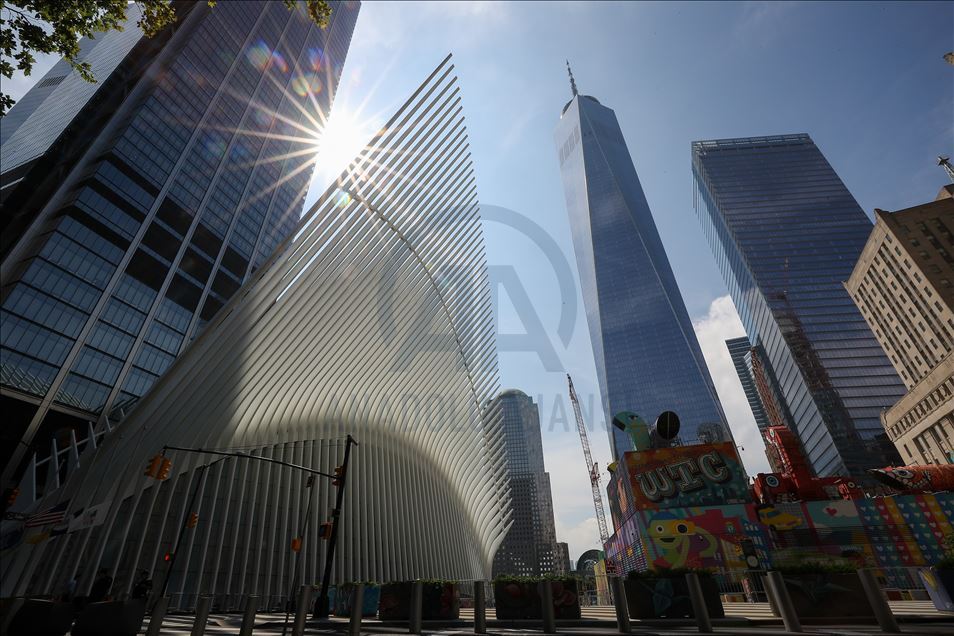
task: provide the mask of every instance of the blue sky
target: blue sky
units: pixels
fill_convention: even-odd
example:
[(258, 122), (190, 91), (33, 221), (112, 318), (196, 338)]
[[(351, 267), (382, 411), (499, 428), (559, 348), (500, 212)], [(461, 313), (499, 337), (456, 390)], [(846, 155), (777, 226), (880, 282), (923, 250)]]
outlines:
[[(754, 424), (722, 342), (743, 332), (691, 208), (690, 142), (699, 139), (809, 132), (869, 216), (875, 207), (894, 210), (931, 200), (945, 179), (934, 158), (954, 151), (954, 70), (941, 56), (954, 48), (954, 3), (598, 3), (367, 3), (363, 4), (331, 120), (348, 113), (370, 137), (449, 51), (456, 57), (481, 203), (510, 209), (541, 226), (558, 246), (575, 277), (575, 266), (553, 137), (560, 110), (570, 96), (564, 61), (570, 59), (581, 92), (593, 95), (616, 112), (712, 374), (750, 474), (766, 468)], [(558, 537), (570, 543), (571, 559), (599, 543), (587, 477), (566, 393), (564, 372), (569, 371), (584, 402), (595, 457), (602, 466), (609, 455), (582, 305), (578, 297), (568, 344), (557, 333), (557, 326), (576, 290), (561, 288), (552, 263), (533, 241), (506, 224), (487, 222), (488, 263), (498, 271), (514, 271), (556, 351), (561, 370), (546, 370), (535, 353), (500, 351), (502, 383), (539, 397), (547, 466), (551, 476)], [(500, 333), (522, 333), (527, 329), (506, 293), (499, 293)], [(315, 198), (342, 166), (322, 156), (308, 200)], [(18, 98), (54, 61), (42, 57), (33, 76), (7, 82), (4, 89)], [(339, 147), (327, 155), (343, 156)]]
[[(701, 139), (808, 132), (870, 216), (874, 207), (895, 210), (931, 200), (946, 179), (934, 159), (954, 147), (954, 70), (941, 56), (954, 47), (954, 3), (773, 3), (769, 4), (669, 3), (363, 3), (334, 109), (361, 111), (364, 119), (380, 125), (447, 52), (453, 52), (460, 79), (482, 203), (512, 209), (546, 229), (576, 273), (553, 134), (561, 108), (571, 96), (564, 61), (569, 58), (580, 89), (616, 111), (667, 252), (750, 474), (766, 468), (764, 452), (722, 341), (743, 332), (691, 207), (690, 141)], [(579, 440), (571, 419), (563, 371), (547, 371), (536, 354), (500, 351), (502, 383), (541, 398), (540, 409), (559, 538), (570, 542), (571, 559), (597, 544), (598, 537)], [(550, 261), (532, 241), (506, 225), (487, 223), (488, 261), (493, 267), (513, 266), (564, 367), (572, 375), (585, 404), (592, 399), (590, 440), (601, 466), (609, 456), (599, 403), (588, 333), (579, 298), (573, 336), (565, 347), (556, 331), (565, 299)], [(527, 329), (502, 290), (499, 305), (500, 333), (522, 333)], [(334, 172), (330, 167), (317, 175), (313, 196)]]

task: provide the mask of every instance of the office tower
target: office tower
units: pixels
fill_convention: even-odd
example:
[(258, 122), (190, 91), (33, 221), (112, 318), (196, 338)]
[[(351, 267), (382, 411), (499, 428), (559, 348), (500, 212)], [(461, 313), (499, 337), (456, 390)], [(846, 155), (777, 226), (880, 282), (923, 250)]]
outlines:
[(3, 118), (2, 175), (4, 208), (2, 314), (3, 456), (5, 486), (31, 455), (65, 448), (73, 434), (83, 441), (95, 430), (114, 425), (147, 392), (181, 352), (296, 226), (312, 171), (317, 142), (330, 109), (360, 4), (335, 2), (330, 25), (324, 30), (313, 24), (302, 6), (290, 11), (282, 2), (177, 3), (178, 23), (150, 40), (135, 27), (138, 9), (133, 3), (125, 30), (82, 41), (81, 58), (91, 64), (99, 82), (86, 84), (61, 61)]
[[(662, 411), (675, 411), (682, 420), (682, 441), (693, 441), (701, 427), (719, 427), (729, 439), (725, 418), (714, 387), (614, 111), (600, 104), (595, 97), (578, 94), (571, 74), (572, 99), (564, 106), (555, 136), (581, 286), (604, 412), (608, 420), (621, 411), (634, 411), (651, 425)], [(633, 446), (626, 433), (609, 425), (611, 448), (616, 459)]]
[(771, 425), (763, 407), (752, 372), (752, 365), (751, 346), (747, 336), (726, 340), (726, 345), (740, 381), (745, 395), (754, 417), (757, 426), (761, 432)]
[(939, 200), (892, 213), (875, 209), (875, 226), (845, 286), (909, 391), (881, 416), (882, 424), (907, 465), (953, 463), (954, 459), (954, 201), (943, 188)]
[(518, 390), (507, 390), (497, 396), (490, 410), (499, 410), (500, 414), (504, 453), (507, 460), (511, 491), (512, 513), (512, 525), (494, 557), (493, 575), (513, 575), (534, 576), (556, 572), (560, 566), (557, 549), (549, 474), (545, 471), (538, 407), (529, 396)]
[(903, 394), (903, 385), (843, 287), (871, 229), (871, 223), (808, 135), (792, 135), (693, 142), (692, 147), (693, 205), (751, 343), (755, 379), (771, 424), (792, 426), (816, 475), (863, 474), (864, 469), (896, 464), (899, 458), (880, 424), (879, 413)]
[[(113, 596), (129, 592), (135, 572), (146, 568), (158, 586), (170, 571), (167, 593), (176, 607), (192, 608), (199, 594), (212, 594), (214, 607), (236, 610), (250, 593), (266, 608), (282, 607), (292, 589), (322, 581), (328, 543), (320, 539), (339, 490), (328, 477), (344, 462), (346, 436), (354, 436), (344, 487), (332, 582), (432, 579), (488, 580), (493, 556), (507, 528), (509, 503), (500, 419), (485, 410), (499, 389), (493, 318), (473, 169), (454, 67), (448, 56), (420, 86), (330, 189), (321, 194), (287, 242), (258, 270), (127, 417), (120, 430), (79, 460), (75, 475), (63, 488), (44, 493), (38, 510), (68, 500), (67, 518), (98, 505), (103, 523), (4, 553), (1, 593), (50, 593), (79, 573), (78, 594), (86, 594), (100, 567), (114, 573)], [(199, 447), (240, 452), (321, 471), (309, 488), (309, 473), (279, 463), (182, 451)], [(161, 480), (142, 476), (154, 457), (168, 444), (169, 479)], [(162, 560), (184, 532), (172, 564)]]
[(569, 553), (568, 543), (564, 542), (557, 542), (556, 546), (556, 558), (554, 572), (560, 574), (570, 574), (573, 568), (570, 560)]

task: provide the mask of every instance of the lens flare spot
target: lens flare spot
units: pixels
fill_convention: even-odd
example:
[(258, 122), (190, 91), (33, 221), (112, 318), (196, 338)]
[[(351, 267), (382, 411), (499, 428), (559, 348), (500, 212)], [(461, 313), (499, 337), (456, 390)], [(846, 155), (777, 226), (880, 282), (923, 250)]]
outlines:
[(225, 153), (226, 145), (221, 139), (207, 139), (205, 143), (205, 149), (209, 155), (216, 158), (220, 157)]
[(269, 113), (264, 110), (260, 108), (255, 108), (252, 114), (252, 119), (258, 126), (262, 127), (266, 127), (270, 125), (272, 121), (272, 117)]
[(323, 52), (321, 48), (314, 47), (309, 49), (308, 54), (308, 58), (309, 64), (311, 69), (315, 71), (319, 71), (321, 67)]
[(261, 40), (250, 46), (246, 54), (246, 58), (250, 64), (260, 70), (264, 70), (269, 64), (272, 54), (270, 48)]
[(352, 200), (350, 194), (344, 191), (339, 191), (337, 196), (336, 203), (336, 207), (343, 208), (350, 204)]
[(277, 69), (283, 73), (287, 73), (289, 69), (289, 65), (279, 51), (276, 50), (271, 53), (271, 57), (269, 65), (269, 68)]
[(291, 86), (295, 93), (302, 97), (309, 95), (316, 95), (320, 93), (322, 89), (322, 83), (319, 77), (313, 73), (306, 73), (295, 77), (291, 82)]

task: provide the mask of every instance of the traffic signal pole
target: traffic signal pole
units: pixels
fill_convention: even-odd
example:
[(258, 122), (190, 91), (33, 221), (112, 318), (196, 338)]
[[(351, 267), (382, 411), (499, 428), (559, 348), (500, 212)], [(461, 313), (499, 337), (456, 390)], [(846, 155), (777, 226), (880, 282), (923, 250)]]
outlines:
[[(358, 444), (349, 433), (347, 438), (341, 475), (338, 479), (335, 508), (332, 513), (332, 524), (320, 592), (315, 608), (315, 617), (328, 617), (328, 590), (332, 571), (340, 518), (340, 514), (348, 472), (348, 468), (351, 446)], [(362, 608), (352, 608), (352, 612), (360, 612)]]
[(196, 486), (190, 499), (189, 505), (184, 515), (183, 522), (180, 527), (174, 547), (169, 560), (169, 565), (166, 571), (162, 586), (157, 599), (162, 599), (165, 595), (169, 581), (184, 533), (189, 524), (190, 515), (194, 510), (195, 503), (200, 487), (205, 476), (204, 470), (217, 463), (226, 459), (226, 457), (211, 464), (202, 465), (197, 468), (197, 472), (202, 471), (197, 480)]

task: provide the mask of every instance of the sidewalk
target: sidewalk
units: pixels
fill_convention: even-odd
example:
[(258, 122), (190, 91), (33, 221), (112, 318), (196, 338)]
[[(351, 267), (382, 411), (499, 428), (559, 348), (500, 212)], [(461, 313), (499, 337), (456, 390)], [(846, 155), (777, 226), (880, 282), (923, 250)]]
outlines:
[[(713, 621), (716, 634), (727, 634), (779, 636), (787, 635), (778, 619), (729, 617)], [(949, 616), (934, 612), (934, 615), (903, 614), (898, 617), (904, 634), (954, 634), (954, 615)], [(585, 617), (578, 621), (558, 622), (557, 629), (560, 634), (606, 635), (617, 634), (615, 620), (604, 620), (601, 615), (606, 608), (586, 608)], [(836, 636), (865, 636), (882, 633), (875, 624), (863, 625), (810, 625), (804, 627), (805, 633)], [(672, 635), (699, 634), (697, 628), (688, 621), (662, 625), (633, 621), (632, 634)], [(211, 635), (238, 635), (242, 616), (235, 614), (216, 614), (210, 616), (205, 633)], [(488, 616), (488, 634), (511, 635), (541, 634), (539, 622), (529, 621), (525, 624), (502, 626)], [(308, 621), (305, 634), (346, 634), (348, 629), (348, 618), (333, 618), (325, 621)], [(431, 635), (474, 634), (471, 621), (462, 620), (455, 623), (425, 624), (423, 633)], [(165, 618), (161, 635), (190, 635), (194, 618), (190, 615), (172, 615)], [(285, 615), (277, 613), (262, 613), (256, 619), (255, 634), (282, 634)], [(404, 624), (388, 624), (372, 619), (365, 619), (362, 624), (362, 634), (408, 634)], [(291, 617), (287, 633), (291, 633)], [(146, 624), (141, 632), (145, 634)]]

